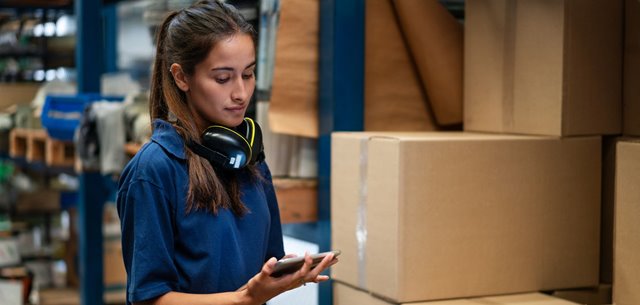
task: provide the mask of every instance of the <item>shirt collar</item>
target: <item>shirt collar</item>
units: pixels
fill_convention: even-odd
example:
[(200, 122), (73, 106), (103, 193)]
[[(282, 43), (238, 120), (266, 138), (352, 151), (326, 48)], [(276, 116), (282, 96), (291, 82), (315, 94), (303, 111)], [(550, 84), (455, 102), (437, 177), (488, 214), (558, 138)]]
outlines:
[(186, 155), (184, 145), (184, 141), (182, 137), (178, 134), (176, 130), (171, 124), (166, 121), (159, 119), (155, 119), (153, 122), (153, 132), (151, 140), (155, 142), (159, 145), (166, 151), (172, 155), (178, 158), (182, 159), (186, 159)]

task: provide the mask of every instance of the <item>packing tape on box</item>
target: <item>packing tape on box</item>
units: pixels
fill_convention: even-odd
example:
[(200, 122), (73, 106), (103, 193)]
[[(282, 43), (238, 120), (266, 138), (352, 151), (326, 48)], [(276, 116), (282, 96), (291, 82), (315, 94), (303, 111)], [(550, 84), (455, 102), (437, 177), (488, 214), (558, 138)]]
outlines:
[(367, 201), (367, 174), (368, 152), (367, 148), (369, 139), (365, 136), (360, 143), (361, 147), (360, 151), (361, 151), (359, 163), (360, 169), (360, 183), (358, 208), (357, 213), (356, 234), (358, 257), (358, 285), (362, 288), (366, 288), (366, 253), (367, 231), (366, 203)]

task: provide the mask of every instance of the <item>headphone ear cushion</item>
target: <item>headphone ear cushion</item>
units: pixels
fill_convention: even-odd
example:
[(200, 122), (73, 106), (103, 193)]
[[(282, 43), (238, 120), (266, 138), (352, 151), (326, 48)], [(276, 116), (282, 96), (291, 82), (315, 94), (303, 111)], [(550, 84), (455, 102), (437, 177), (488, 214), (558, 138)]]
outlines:
[(229, 161), (228, 164), (220, 164), (219, 166), (226, 168), (241, 168), (247, 165), (252, 160), (252, 150), (246, 139), (241, 135), (228, 128), (221, 126), (215, 125), (207, 128), (202, 134), (202, 145), (227, 157)]
[(254, 163), (258, 161), (264, 160), (264, 151), (262, 133), (261, 128), (256, 122), (255, 124), (255, 128), (254, 139), (252, 149), (252, 158), (251, 158)]
[(252, 152), (251, 159), (251, 163), (254, 163), (263, 158), (263, 144), (262, 133), (260, 125), (252, 119), (248, 117), (246, 117), (241, 125), (237, 128), (239, 133), (241, 133), (249, 143), (251, 147)]

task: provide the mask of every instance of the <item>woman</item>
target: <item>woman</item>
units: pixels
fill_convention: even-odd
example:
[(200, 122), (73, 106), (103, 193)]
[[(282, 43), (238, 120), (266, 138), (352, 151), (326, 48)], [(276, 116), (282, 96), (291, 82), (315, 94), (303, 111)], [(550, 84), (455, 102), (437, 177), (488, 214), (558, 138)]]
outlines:
[[(338, 261), (330, 254), (317, 267), (311, 268), (311, 258), (306, 253), (304, 266), (294, 273), (277, 277), (271, 277), (277, 259), (284, 256), (278, 207), (268, 167), (260, 158), (259, 128), (244, 116), (255, 87), (255, 32), (232, 6), (218, 2), (202, 1), (186, 9), (169, 14), (158, 31), (156, 55), (151, 83), (150, 110), (153, 127), (152, 138), (127, 165), (120, 179), (117, 203), (122, 225), (123, 256), (127, 273), (127, 304), (262, 304), (276, 295), (309, 282), (318, 283), (329, 279), (320, 272)], [(219, 131), (240, 135), (249, 146), (248, 161), (239, 162), (235, 157), (232, 168), (217, 162), (206, 149), (218, 149), (203, 139), (203, 130), (210, 131), (212, 124)], [(220, 146), (227, 147), (230, 143), (224, 142)]]

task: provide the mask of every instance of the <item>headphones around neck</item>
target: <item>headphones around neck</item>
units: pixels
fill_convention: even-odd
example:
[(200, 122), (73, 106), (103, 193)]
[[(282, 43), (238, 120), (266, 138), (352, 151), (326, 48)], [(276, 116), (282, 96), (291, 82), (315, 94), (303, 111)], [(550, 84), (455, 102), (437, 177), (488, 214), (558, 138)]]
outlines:
[(240, 125), (232, 129), (221, 125), (213, 125), (208, 127), (201, 135), (201, 143), (189, 142), (187, 145), (194, 153), (206, 159), (215, 167), (230, 170), (236, 170), (241, 169), (248, 165), (264, 160), (264, 155), (261, 129), (259, 125), (250, 118), (246, 117)]

